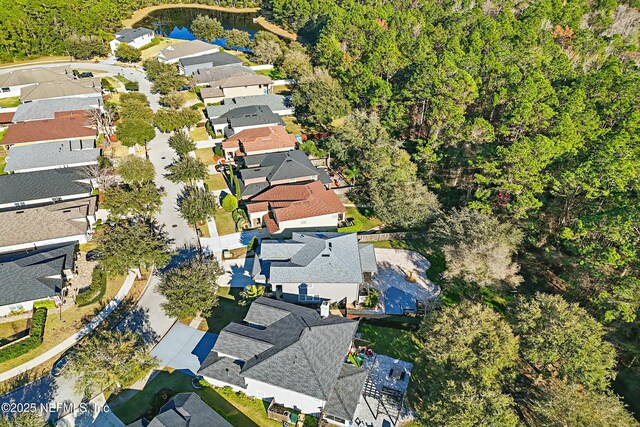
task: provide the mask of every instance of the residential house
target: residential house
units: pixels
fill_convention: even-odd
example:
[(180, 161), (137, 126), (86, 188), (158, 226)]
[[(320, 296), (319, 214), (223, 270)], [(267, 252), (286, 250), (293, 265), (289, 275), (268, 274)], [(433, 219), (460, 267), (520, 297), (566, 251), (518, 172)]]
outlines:
[[(283, 116), (291, 115), (295, 112), (289, 98), (282, 95), (272, 94), (261, 94), (263, 95), (242, 96), (224, 99), (222, 105), (211, 105), (206, 108), (207, 117), (211, 119), (216, 118), (236, 108), (241, 107), (260, 105), (265, 105), (274, 113)], [(201, 97), (204, 90), (210, 88), (203, 88), (201, 91)]]
[(180, 393), (171, 398), (168, 402), (161, 407), (159, 413), (151, 420), (147, 420), (143, 418), (127, 425), (127, 427), (232, 427), (232, 425), (216, 412), (208, 405), (194, 392), (188, 393)]
[(96, 197), (86, 197), (86, 198), (43, 205), (27, 206), (0, 211), (0, 253), (13, 252), (43, 247), (44, 246), (65, 243), (87, 243), (88, 235), (95, 221)]
[(16, 123), (9, 126), (1, 142), (0, 143), (7, 146), (31, 144), (58, 141), (72, 142), (79, 145), (83, 148), (94, 148), (97, 135), (97, 130), (89, 125), (89, 120), (86, 111), (68, 111), (62, 112), (54, 113), (54, 119), (39, 120), (26, 122)]
[(56, 98), (40, 100), (26, 103), (18, 106), (11, 120), (14, 123), (33, 121), (54, 119), (57, 113), (86, 111), (96, 109), (102, 109), (103, 101), (101, 94), (95, 94), (95, 96), (83, 98), (85, 97)]
[(224, 67), (232, 65), (242, 64), (244, 62), (237, 57), (226, 52), (219, 52), (217, 53), (213, 53), (185, 58), (181, 58), (178, 62), (178, 68), (180, 72), (185, 75), (190, 76), (198, 72), (198, 70), (217, 67)]
[(24, 103), (46, 99), (75, 97), (82, 98), (93, 98), (102, 95), (101, 78), (85, 78), (87, 79), (67, 80), (63, 80), (39, 83), (20, 88), (20, 101)]
[(71, 278), (74, 267), (75, 255), (75, 244), (68, 244), (60, 246), (49, 247), (34, 251), (21, 252), (0, 257), (0, 316), (5, 316), (18, 310), (30, 311), (35, 301), (50, 299), (60, 296), (67, 280)]
[(22, 88), (39, 83), (66, 80), (72, 80), (73, 78), (71, 71), (63, 67), (54, 67), (52, 68), (38, 68), (15, 70), (0, 74), (0, 98), (16, 97), (20, 96)]
[(50, 203), (77, 199), (91, 196), (93, 187), (89, 176), (84, 168), (67, 168), (63, 169), (53, 169), (41, 171), (0, 175), (0, 210), (10, 208)]
[(97, 165), (97, 159), (101, 152), (100, 148), (95, 148), (95, 144), (90, 141), (80, 140), (70, 141), (51, 142), (25, 145), (17, 145), (10, 148), (6, 159), (5, 172), (21, 173), (54, 169), (63, 168), (70, 168), (86, 166)]
[(343, 426), (353, 421), (368, 373), (365, 369), (345, 363), (358, 323), (346, 318), (326, 314), (322, 316), (315, 310), (264, 297), (260, 297), (252, 303), (244, 319), (244, 324), (230, 323), (220, 333), (212, 350), (197, 373), (214, 386), (228, 386), (247, 395), (269, 401), (313, 415), (323, 414), (344, 421)]
[(288, 133), (283, 126), (269, 126), (245, 130), (235, 134), (222, 142), (222, 147), (226, 160), (232, 160), (236, 157), (241, 157), (249, 155), (254, 155), (293, 150), (296, 148), (297, 140), (294, 135)]
[(247, 129), (269, 126), (285, 126), (284, 122), (279, 115), (275, 114), (266, 105), (258, 105), (254, 106), (248, 106), (235, 108), (220, 116), (209, 120), (215, 132), (228, 137)]
[(336, 302), (344, 300), (349, 304), (358, 300), (361, 285), (370, 279), (371, 275), (378, 272), (373, 244), (359, 244), (356, 233), (343, 233), (293, 232), (291, 240), (262, 240), (252, 268), (252, 277), (255, 282), (267, 285), (278, 297), (290, 302), (315, 303), (325, 300)]
[(271, 90), (273, 82), (269, 77), (258, 74), (251, 74), (247, 75), (236, 75), (217, 81), (211, 82), (209, 87), (201, 88), (200, 95), (205, 104), (210, 104), (220, 102), (227, 98), (251, 96), (268, 94)]
[(219, 52), (219, 46), (196, 39), (183, 43), (175, 44), (161, 50), (156, 57), (159, 62), (171, 64), (177, 63), (181, 59), (194, 57)]
[(272, 237), (290, 237), (293, 231), (311, 231), (336, 230), (345, 219), (346, 209), (334, 191), (326, 188), (320, 181), (313, 181), (303, 184), (284, 184), (271, 187), (246, 202), (246, 207), (251, 227), (265, 226), (268, 230)]
[(136, 29), (125, 28), (115, 33), (115, 38), (109, 42), (111, 52), (115, 54), (116, 49), (120, 43), (125, 43), (134, 48), (138, 49), (152, 42), (154, 35), (153, 30), (141, 27)]
[(329, 189), (333, 182), (324, 169), (315, 167), (304, 152), (300, 150), (287, 151), (252, 155), (240, 157), (245, 168), (238, 170), (240, 179), (241, 195), (243, 200), (252, 198), (272, 186), (283, 184), (299, 183), (319, 180)]
[(191, 76), (197, 86), (208, 86), (213, 82), (219, 81), (234, 76), (253, 75), (257, 74), (252, 69), (242, 64), (235, 63), (230, 65), (199, 69)]

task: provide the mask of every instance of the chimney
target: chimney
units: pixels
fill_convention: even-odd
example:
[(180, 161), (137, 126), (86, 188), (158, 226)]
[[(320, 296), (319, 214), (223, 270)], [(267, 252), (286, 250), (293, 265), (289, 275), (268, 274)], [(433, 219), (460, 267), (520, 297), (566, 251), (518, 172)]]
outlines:
[(320, 314), (323, 319), (328, 317), (329, 315), (330, 306), (330, 302), (326, 300), (322, 302), (320, 308)]

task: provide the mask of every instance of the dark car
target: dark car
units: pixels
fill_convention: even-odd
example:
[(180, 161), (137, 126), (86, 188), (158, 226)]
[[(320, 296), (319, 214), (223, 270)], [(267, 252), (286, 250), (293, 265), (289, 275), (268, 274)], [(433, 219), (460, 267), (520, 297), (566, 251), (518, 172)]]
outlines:
[(218, 164), (214, 166), (216, 171), (221, 173), (223, 172), (227, 172), (230, 170), (229, 165), (225, 164)]
[(101, 255), (94, 250), (90, 250), (92, 251), (87, 252), (86, 257), (86, 261), (95, 261), (99, 259)]
[(64, 368), (68, 362), (68, 358), (69, 354), (65, 354), (54, 364), (51, 370), (51, 375), (55, 377), (59, 377), (62, 373), (64, 369)]
[(178, 89), (179, 92), (184, 91), (188, 91), (192, 88), (190, 86), (186, 85), (183, 86)]
[(93, 73), (91, 72), (85, 72), (77, 74), (78, 78), (90, 78), (94, 77)]

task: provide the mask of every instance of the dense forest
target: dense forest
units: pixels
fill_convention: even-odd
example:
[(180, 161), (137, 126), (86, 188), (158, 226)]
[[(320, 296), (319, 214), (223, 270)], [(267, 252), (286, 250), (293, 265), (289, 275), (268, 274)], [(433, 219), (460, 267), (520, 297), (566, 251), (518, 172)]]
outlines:
[[(359, 169), (362, 195), (388, 224), (426, 227), (425, 240), (440, 248), (447, 264), (443, 290), (461, 289), (465, 300), (486, 302), (488, 294), (502, 295), (504, 305), (493, 304), (511, 326), (472, 305), (448, 310), (427, 322), (425, 348), (429, 361), (442, 369), (428, 377), (435, 384), (423, 401), (424, 415), (428, 425), (517, 425), (519, 419), (534, 425), (634, 426), (609, 391), (617, 372), (628, 402), (638, 412), (640, 373), (640, 268), (638, 254), (640, 247), (640, 83), (638, 46), (640, 22), (639, 5), (612, 1), (589, 2), (584, 0), (520, 2), (502, 1), (338, 1), (274, 0), (267, 3), (273, 20), (299, 32), (309, 41), (314, 64), (327, 70), (342, 88), (342, 95), (354, 110), (330, 140), (319, 145), (351, 168)], [(499, 378), (478, 371), (470, 353), (479, 359), (489, 360)], [(475, 317), (491, 337), (482, 338), (477, 326), (464, 323)], [(486, 355), (486, 348), (501, 342), (506, 348)], [(377, 200), (390, 187), (396, 195)], [(513, 290), (534, 300), (513, 298)], [(584, 346), (574, 355), (566, 346)], [(539, 291), (558, 296), (548, 301)], [(463, 330), (467, 340), (452, 337)], [(438, 330), (444, 343), (430, 334)], [(572, 364), (586, 364), (570, 373)], [(417, 178), (407, 177), (413, 167)]]
[[(637, 426), (612, 389), (613, 380), (633, 412), (640, 412), (640, 137), (640, 14), (638, 0), (542, 0), (538, 1), (470, 0), (264, 0), (262, 8), (272, 21), (299, 33), (305, 44), (285, 48), (267, 37), (256, 39), (255, 51), (274, 58), (282, 71), (299, 80), (292, 93), (299, 120), (333, 134), (312, 148), (330, 152), (336, 166), (352, 172), (359, 199), (390, 227), (415, 230), (446, 266), (441, 281), (445, 297), (455, 302), (427, 318), (421, 329), (429, 386), (418, 410), (427, 425), (440, 426), (602, 426)], [(134, 9), (155, 3), (143, 0), (69, 1), (20, 0), (3, 7), (0, 59), (64, 53), (70, 36), (96, 35), (105, 39)], [(248, 0), (223, 4), (243, 6), (258, 3)]]

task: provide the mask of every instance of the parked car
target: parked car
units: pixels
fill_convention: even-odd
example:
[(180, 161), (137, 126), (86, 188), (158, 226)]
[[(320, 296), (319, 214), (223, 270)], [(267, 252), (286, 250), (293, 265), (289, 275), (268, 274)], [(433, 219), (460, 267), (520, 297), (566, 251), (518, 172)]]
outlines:
[(69, 354), (64, 354), (59, 360), (55, 362), (51, 370), (51, 375), (55, 377), (59, 377), (62, 373), (64, 369), (64, 368), (68, 362), (68, 358)]
[(188, 91), (192, 88), (191, 87), (187, 85), (183, 85), (185, 86), (180, 87), (177, 91), (181, 92), (182, 91)]
[(87, 262), (88, 261), (95, 261), (99, 259), (100, 258), (100, 254), (94, 250), (88, 251), (85, 257)]
[(77, 74), (78, 78), (90, 78), (94, 77), (93, 73), (91, 72), (85, 72)]
[(225, 164), (219, 164), (215, 165), (215, 170), (220, 173), (227, 172), (230, 170), (229, 165)]

